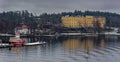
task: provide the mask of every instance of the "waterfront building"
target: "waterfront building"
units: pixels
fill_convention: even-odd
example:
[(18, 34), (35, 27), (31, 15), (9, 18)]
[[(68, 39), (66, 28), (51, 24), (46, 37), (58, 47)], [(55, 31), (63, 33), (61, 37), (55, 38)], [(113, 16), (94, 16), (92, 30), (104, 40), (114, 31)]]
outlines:
[(101, 28), (104, 28), (106, 23), (106, 19), (104, 17), (100, 17), (98, 18), (97, 18)]
[(88, 16), (64, 16), (61, 18), (63, 27), (72, 28), (84, 28), (88, 27), (89, 28), (93, 28), (97, 26), (101, 27), (99, 28), (104, 28), (106, 20), (104, 17), (100, 17)]
[(93, 27), (94, 25), (95, 20), (96, 21), (94, 17), (92, 16), (85, 16), (85, 26), (83, 27)]
[(29, 32), (28, 26), (26, 25), (22, 25), (15, 28), (15, 33), (26, 34), (30, 33)]

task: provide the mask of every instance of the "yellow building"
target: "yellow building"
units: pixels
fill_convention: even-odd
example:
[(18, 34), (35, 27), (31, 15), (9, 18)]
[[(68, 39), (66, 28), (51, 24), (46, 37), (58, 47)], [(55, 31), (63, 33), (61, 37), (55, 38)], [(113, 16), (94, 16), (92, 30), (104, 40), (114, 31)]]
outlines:
[(79, 27), (79, 19), (81, 18), (77, 17), (62, 17), (62, 22), (64, 27), (70, 27), (74, 28), (75, 26), (75, 28)]
[(93, 16), (86, 16), (85, 19), (85, 23), (86, 21), (85, 27), (93, 27), (93, 24), (95, 20)]
[(62, 17), (62, 23), (64, 27), (73, 28), (81, 28), (82, 27), (83, 28), (88, 27), (92, 28), (95, 27), (94, 23), (98, 21), (100, 27), (103, 28), (104, 28), (105, 23), (106, 19), (102, 17), (86, 16), (84, 17), (85, 16), (79, 17), (74, 17), (72, 16), (68, 17), (64, 16), (66, 17)]
[(106, 20), (106, 19), (102, 17), (98, 17), (100, 18), (97, 18), (101, 28), (104, 28)]

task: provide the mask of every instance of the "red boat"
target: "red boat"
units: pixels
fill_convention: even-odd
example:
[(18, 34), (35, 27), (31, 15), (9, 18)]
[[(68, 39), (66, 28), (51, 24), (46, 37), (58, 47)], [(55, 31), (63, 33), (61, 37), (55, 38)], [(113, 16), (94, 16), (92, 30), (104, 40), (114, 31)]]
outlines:
[(24, 39), (20, 39), (19, 37), (11, 37), (9, 41), (10, 41), (10, 42), (14, 47), (19, 46), (20, 46), (24, 45), (25, 41)]

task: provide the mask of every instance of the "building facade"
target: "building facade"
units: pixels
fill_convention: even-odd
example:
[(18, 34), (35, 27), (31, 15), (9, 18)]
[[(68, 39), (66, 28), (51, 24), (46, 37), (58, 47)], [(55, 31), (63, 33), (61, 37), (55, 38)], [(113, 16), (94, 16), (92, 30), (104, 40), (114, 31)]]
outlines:
[(86, 28), (84, 27), (94, 28), (94, 27), (99, 25), (100, 28), (104, 28), (106, 20), (104, 17), (100, 17), (88, 16), (80, 16), (82, 17), (75, 16), (77, 17), (69, 16), (65, 16), (61, 18), (63, 27), (74, 28)]
[(22, 25), (15, 28), (15, 33), (24, 34), (29, 34), (29, 30), (27, 25)]

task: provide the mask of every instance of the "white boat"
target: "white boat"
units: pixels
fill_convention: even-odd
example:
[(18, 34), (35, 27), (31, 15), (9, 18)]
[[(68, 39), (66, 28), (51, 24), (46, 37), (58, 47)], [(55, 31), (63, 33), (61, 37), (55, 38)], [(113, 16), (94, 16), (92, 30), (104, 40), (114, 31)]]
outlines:
[(28, 46), (39, 45), (47, 43), (45, 42), (34, 42), (32, 43), (25, 43), (24, 46)]

